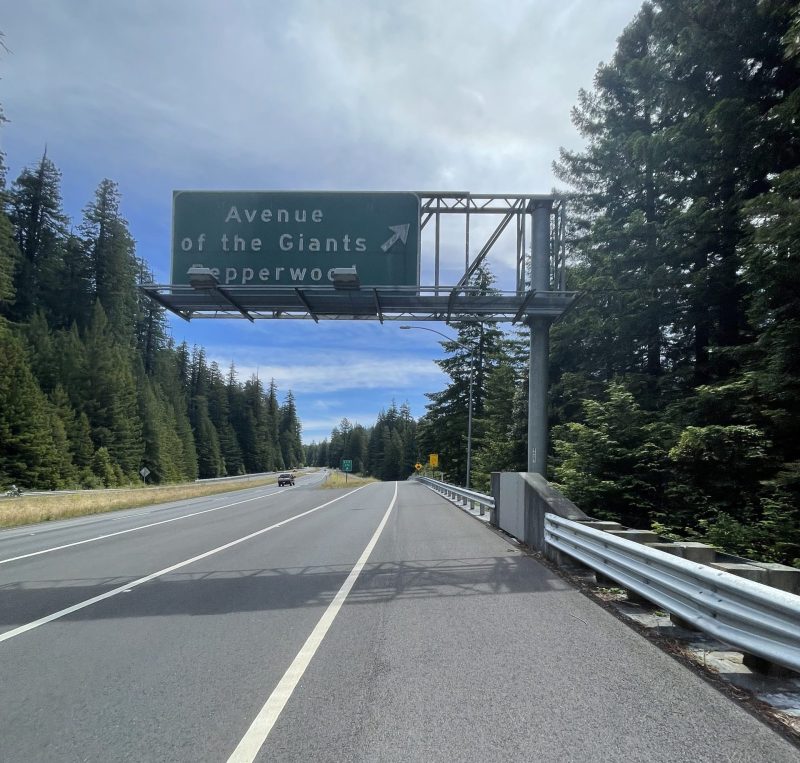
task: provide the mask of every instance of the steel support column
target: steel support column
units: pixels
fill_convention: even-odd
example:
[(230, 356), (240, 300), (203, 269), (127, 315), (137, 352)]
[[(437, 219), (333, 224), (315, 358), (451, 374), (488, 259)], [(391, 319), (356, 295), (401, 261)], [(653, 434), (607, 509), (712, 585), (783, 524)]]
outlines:
[(528, 471), (546, 476), (546, 468), (548, 441), (548, 400), (549, 370), (549, 336), (550, 320), (535, 318), (528, 321), (530, 329), (529, 384), (528, 399), (529, 405), (528, 428)]
[[(528, 471), (546, 476), (548, 437), (549, 332), (550, 320), (546, 318), (531, 318), (528, 322), (531, 331), (529, 363), (528, 418)], [(550, 291), (550, 218), (552, 200), (541, 200), (533, 203), (532, 269), (531, 290), (536, 291)]]

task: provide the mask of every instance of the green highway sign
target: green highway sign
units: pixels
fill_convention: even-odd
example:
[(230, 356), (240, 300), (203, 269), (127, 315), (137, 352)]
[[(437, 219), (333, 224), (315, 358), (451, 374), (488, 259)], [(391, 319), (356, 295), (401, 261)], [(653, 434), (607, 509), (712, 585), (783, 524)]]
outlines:
[(350, 459), (342, 459), (341, 464), (341, 470), (344, 472), (353, 472), (353, 461)]
[(355, 267), (361, 284), (365, 286), (419, 286), (420, 203), (418, 195), (407, 192), (342, 192), (174, 191), (173, 196), (172, 285), (189, 284), (187, 271), (194, 265), (210, 268), (222, 286), (330, 286), (332, 268)]

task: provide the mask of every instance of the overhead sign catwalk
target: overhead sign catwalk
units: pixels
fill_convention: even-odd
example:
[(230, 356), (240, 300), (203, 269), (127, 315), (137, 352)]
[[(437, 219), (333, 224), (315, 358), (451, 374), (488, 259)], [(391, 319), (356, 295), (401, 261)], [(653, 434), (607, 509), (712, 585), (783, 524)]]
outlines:
[(362, 284), (372, 286), (419, 286), (420, 199), (415, 193), (386, 193), (264, 192), (224, 192), (174, 191), (173, 199), (172, 284), (189, 284), (189, 268), (199, 266), (210, 268), (221, 285), (295, 286), (330, 285), (334, 268), (355, 267)]

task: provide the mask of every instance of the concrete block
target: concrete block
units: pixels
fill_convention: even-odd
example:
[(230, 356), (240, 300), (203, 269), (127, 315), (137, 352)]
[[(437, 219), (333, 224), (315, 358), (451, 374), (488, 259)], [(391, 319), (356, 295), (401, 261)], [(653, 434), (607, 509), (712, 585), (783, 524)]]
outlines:
[(647, 544), (650, 548), (677, 556), (682, 557), (682, 550), (679, 545), (679, 544), (671, 542), (656, 542)]
[(728, 572), (737, 576), (767, 585), (768, 571), (760, 567), (753, 564), (744, 563), (716, 562), (710, 566)]
[(675, 544), (680, 547), (682, 551), (682, 558), (695, 562), (703, 564), (711, 564), (716, 560), (717, 552), (713, 546), (699, 542), (679, 542)]
[(607, 530), (608, 533), (617, 537), (626, 539), (637, 543), (646, 544), (655, 543), (659, 541), (659, 537), (653, 532), (644, 530), (626, 529), (619, 530), (615, 529)]
[(586, 521), (581, 521), (581, 525), (591, 528), (605, 531), (614, 530), (621, 530), (625, 529), (620, 523), (612, 521), (590, 520)]
[(800, 569), (776, 563), (760, 562), (753, 562), (752, 564), (767, 570), (767, 584), (775, 588), (794, 594), (800, 595)]
[(649, 547), (675, 555), (687, 560), (703, 564), (710, 564), (714, 562), (716, 558), (716, 549), (706, 544), (694, 542), (659, 542), (655, 543), (647, 543)]

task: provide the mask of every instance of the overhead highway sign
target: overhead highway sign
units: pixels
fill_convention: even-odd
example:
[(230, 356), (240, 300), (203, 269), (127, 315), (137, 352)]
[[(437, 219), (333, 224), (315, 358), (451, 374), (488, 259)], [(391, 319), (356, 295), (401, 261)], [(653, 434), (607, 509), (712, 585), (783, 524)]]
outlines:
[(189, 285), (188, 270), (197, 266), (210, 268), (221, 286), (287, 286), (291, 287), (330, 286), (333, 282), (332, 270), (340, 268), (355, 268), (362, 286), (418, 286), (420, 253), (420, 200), (417, 194), (409, 192), (348, 192), (174, 191), (173, 198), (172, 285)]

